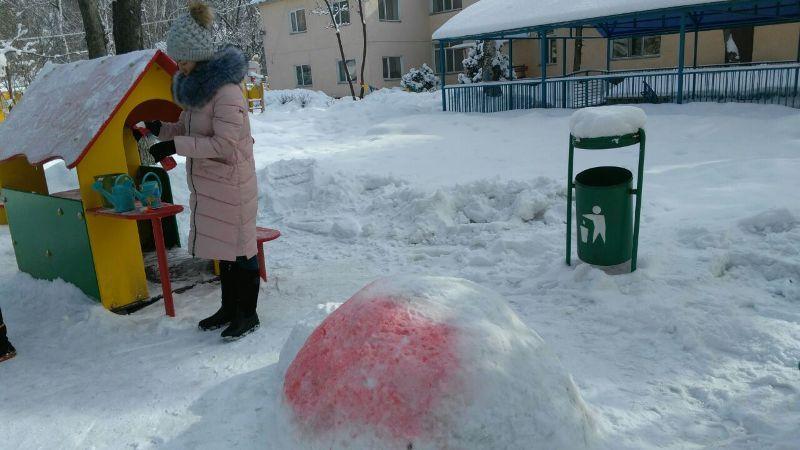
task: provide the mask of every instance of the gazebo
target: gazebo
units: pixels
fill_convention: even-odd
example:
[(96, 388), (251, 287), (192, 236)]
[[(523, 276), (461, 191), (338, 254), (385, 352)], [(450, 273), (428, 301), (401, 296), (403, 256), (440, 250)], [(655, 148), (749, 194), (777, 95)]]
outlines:
[[(439, 28), (432, 36), (439, 46), (440, 71), (443, 81), (446, 75), (445, 48), (450, 43), (471, 40), (509, 40), (508, 53), (513, 65), (513, 41), (528, 40), (538, 41), (541, 75), (535, 79), (447, 86), (442, 89), (443, 110), (467, 112), (487, 112), (533, 108), (572, 108), (621, 103), (649, 103), (702, 101), (770, 103), (798, 107), (798, 82), (800, 78), (800, 39), (786, 44), (796, 50), (794, 60), (766, 64), (714, 67), (698, 67), (698, 33), (705, 31), (800, 22), (800, 2), (781, 0), (590, 0), (567, 2), (559, 0), (482, 0), (466, 8)], [(675, 67), (643, 70), (610, 71), (613, 39), (678, 34), (677, 63)], [(606, 70), (599, 74), (567, 74), (565, 66), (560, 77), (548, 77), (548, 48), (552, 39), (561, 41), (565, 51), (567, 41), (578, 39), (601, 39), (606, 41)], [(694, 33), (692, 63), (687, 67), (687, 36)], [(597, 30), (597, 36), (579, 37), (572, 33), (577, 29)], [(552, 31), (569, 29), (569, 36), (554, 36)]]

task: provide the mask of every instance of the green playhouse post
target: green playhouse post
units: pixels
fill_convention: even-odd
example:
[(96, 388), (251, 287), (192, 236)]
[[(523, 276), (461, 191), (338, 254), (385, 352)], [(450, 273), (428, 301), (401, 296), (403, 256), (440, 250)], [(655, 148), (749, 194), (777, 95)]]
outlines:
[[(637, 267), (638, 247), (646, 138), (645, 130), (640, 128), (637, 132), (620, 136), (592, 138), (578, 138), (570, 134), (568, 168), (568, 199), (566, 241), (566, 263), (571, 266), (572, 238), (572, 216), (573, 188), (575, 192), (576, 228), (578, 240), (578, 257), (588, 264), (609, 268), (623, 267), (630, 261), (630, 272), (634, 272)], [(586, 170), (574, 177), (574, 149), (596, 150), (615, 149), (639, 144), (639, 158), (636, 190), (632, 188), (633, 175), (629, 170), (619, 167), (595, 167)], [(631, 210), (630, 194), (636, 196), (635, 209)]]

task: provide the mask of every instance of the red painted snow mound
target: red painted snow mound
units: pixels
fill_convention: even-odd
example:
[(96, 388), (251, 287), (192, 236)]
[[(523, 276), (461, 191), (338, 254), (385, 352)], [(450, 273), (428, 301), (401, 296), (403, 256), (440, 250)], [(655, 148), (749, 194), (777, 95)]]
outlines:
[[(454, 392), (459, 368), (455, 348), (456, 333), (452, 327), (432, 320), (412, 311), (405, 299), (374, 298), (367, 302), (349, 301), (337, 310), (314, 331), (287, 371), (284, 386), (286, 398), (293, 408), (300, 423), (312, 433), (346, 430), (353, 425), (368, 425), (385, 437), (412, 440), (424, 434), (433, 408), (438, 405), (445, 394)], [(333, 380), (336, 384), (334, 390), (330, 384)]]
[(282, 394), (298, 448), (310, 449), (349, 448), (457, 448), (461, 449), (514, 448), (578, 449), (589, 447), (594, 439), (594, 423), (571, 379), (537, 334), (526, 327), (499, 297), (468, 281), (448, 278), (412, 277), (380, 280), (364, 288), (325, 319), (311, 334), (307, 323), (296, 327), (282, 352), (279, 367), (286, 367)]

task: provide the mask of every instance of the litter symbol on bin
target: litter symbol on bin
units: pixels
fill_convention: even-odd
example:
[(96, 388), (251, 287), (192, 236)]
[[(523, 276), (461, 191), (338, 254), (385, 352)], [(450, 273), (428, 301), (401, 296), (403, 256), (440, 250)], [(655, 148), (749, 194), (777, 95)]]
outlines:
[(589, 231), (590, 233), (589, 225), (591, 225), (592, 232), (592, 239), (591, 243), (596, 243), (598, 239), (602, 239), (602, 243), (606, 244), (606, 224), (605, 217), (602, 213), (602, 209), (597, 205), (592, 208), (593, 214), (584, 214), (582, 223), (580, 228), (581, 234), (581, 239), (583, 243), (589, 243)]

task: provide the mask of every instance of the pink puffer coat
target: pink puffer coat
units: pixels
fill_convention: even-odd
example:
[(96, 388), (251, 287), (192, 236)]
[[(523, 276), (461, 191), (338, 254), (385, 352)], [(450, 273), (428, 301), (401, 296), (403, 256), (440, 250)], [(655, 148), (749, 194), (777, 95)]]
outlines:
[[(258, 191), (253, 152), (253, 144), (247, 107), (239, 85), (228, 83), (218, 87), (206, 104), (199, 108), (183, 105), (185, 109), (177, 123), (172, 124), (164, 123), (159, 135), (160, 140), (174, 139), (177, 153), (187, 158), (187, 180), (190, 188), (191, 228), (188, 245), (189, 252), (199, 258), (233, 261), (240, 256), (249, 258), (257, 254), (256, 233), (256, 220), (258, 204)], [(176, 100), (181, 101), (176, 91)]]

